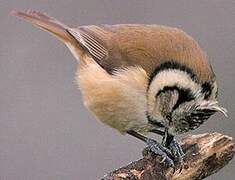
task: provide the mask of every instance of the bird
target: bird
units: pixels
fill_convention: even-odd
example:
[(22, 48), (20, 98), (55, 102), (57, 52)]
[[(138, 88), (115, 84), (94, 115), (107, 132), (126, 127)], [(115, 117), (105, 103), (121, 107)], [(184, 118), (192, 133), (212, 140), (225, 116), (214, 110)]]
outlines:
[[(40, 11), (28, 10), (26, 11), (13, 11), (12, 14), (31, 23), (35, 26), (52, 34), (65, 44), (69, 49), (78, 62), (78, 69), (75, 78), (83, 97), (84, 104), (98, 120), (117, 130), (123, 135), (127, 134), (135, 137), (143, 141), (146, 145), (148, 150), (161, 158), (161, 162), (174, 169), (178, 163), (182, 171), (185, 154), (175, 137), (180, 134), (196, 129), (208, 119), (212, 115), (216, 112), (220, 112), (227, 116), (227, 110), (219, 105), (218, 100), (218, 86), (215, 74), (206, 54), (192, 37), (182, 30), (178, 28), (161, 25), (151, 24), (123, 24), (109, 25), (107, 24), (70, 27), (62, 23), (56, 19)], [(156, 140), (148, 137), (148, 133), (155, 133), (162, 136), (162, 143)]]

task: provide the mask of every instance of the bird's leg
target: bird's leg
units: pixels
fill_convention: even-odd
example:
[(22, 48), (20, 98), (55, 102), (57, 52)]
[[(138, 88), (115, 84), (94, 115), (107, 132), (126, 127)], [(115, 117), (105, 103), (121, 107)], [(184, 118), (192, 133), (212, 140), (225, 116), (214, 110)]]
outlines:
[(150, 132), (163, 136), (165, 136), (165, 132), (160, 130), (154, 129), (152, 129), (148, 132)]
[(181, 147), (177, 141), (175, 140), (173, 136), (169, 134), (167, 129), (166, 127), (165, 131), (163, 131), (155, 129), (150, 130), (150, 132), (163, 136), (162, 145), (166, 147), (171, 150), (172, 150), (172, 155), (176, 157), (181, 157), (180, 159), (182, 160), (185, 155)]
[(172, 159), (172, 154), (169, 149), (168, 149), (161, 144), (154, 140), (146, 137), (132, 130), (130, 130), (126, 132), (128, 133), (128, 134), (133, 136), (143, 141), (147, 144), (147, 146), (146, 150), (149, 151), (150, 151), (158, 156), (160, 156), (162, 158), (161, 162), (163, 162), (169, 167), (173, 167), (174, 169), (174, 163)]
[(180, 172), (181, 172), (184, 160), (184, 157), (185, 155), (180, 144), (175, 140), (174, 136), (173, 136), (169, 134), (167, 128), (165, 131), (165, 135), (163, 136), (162, 145), (170, 150), (174, 158), (174, 160), (180, 167)]

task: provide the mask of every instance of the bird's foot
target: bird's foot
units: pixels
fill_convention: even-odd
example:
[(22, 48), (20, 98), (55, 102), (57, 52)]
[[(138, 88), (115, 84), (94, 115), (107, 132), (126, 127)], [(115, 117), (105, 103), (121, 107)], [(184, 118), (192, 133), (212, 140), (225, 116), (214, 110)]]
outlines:
[(174, 161), (172, 159), (173, 155), (170, 150), (165, 147), (156, 141), (152, 139), (148, 139), (146, 142), (147, 146), (144, 150), (143, 152), (149, 152), (153, 153), (160, 158), (162, 159), (159, 161), (168, 167), (172, 167), (174, 170)]
[(161, 158), (160, 162), (163, 163), (164, 163), (165, 166), (173, 168), (173, 173), (175, 173), (176, 169), (179, 169), (179, 173), (181, 172), (183, 168), (184, 160), (185, 155), (179, 143), (174, 139), (172, 141), (167, 147), (165, 145), (161, 144), (156, 141), (152, 139), (148, 139), (146, 143), (147, 145), (147, 147), (143, 150), (145, 151), (153, 153), (160, 158)]
[(174, 162), (179, 168), (179, 173), (181, 172), (183, 168), (184, 162), (185, 153), (184, 153), (180, 144), (174, 139), (173, 139), (170, 144), (169, 144), (167, 148), (169, 149), (172, 154), (174, 158)]

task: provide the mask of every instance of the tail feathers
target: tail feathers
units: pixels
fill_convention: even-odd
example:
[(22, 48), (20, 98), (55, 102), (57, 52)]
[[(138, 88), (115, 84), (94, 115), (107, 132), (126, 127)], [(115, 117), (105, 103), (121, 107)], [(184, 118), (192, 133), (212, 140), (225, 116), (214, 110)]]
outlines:
[(57, 38), (66, 43), (72, 41), (73, 39), (69, 33), (68, 34), (67, 29), (70, 28), (56, 19), (38, 11), (30, 10), (29, 10), (25, 12), (19, 11), (12, 11), (11, 14), (12, 14), (27, 21), (40, 28), (46, 31), (51, 33), (57, 37)]

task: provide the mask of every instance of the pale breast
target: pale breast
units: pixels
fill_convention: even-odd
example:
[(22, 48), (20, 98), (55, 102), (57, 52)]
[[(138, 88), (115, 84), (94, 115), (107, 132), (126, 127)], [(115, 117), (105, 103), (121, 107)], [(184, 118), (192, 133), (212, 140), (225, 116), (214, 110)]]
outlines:
[(146, 96), (147, 76), (144, 70), (140, 68), (135, 67), (131, 67), (127, 69), (118, 71), (113, 75), (108, 74), (105, 70), (100, 67), (92, 58), (86, 56), (85, 61), (86, 63), (81, 66), (78, 71), (76, 78), (84, 98), (84, 103), (99, 120), (123, 133), (130, 129), (135, 130), (139, 132), (145, 133), (150, 128), (145, 114), (146, 110)]

